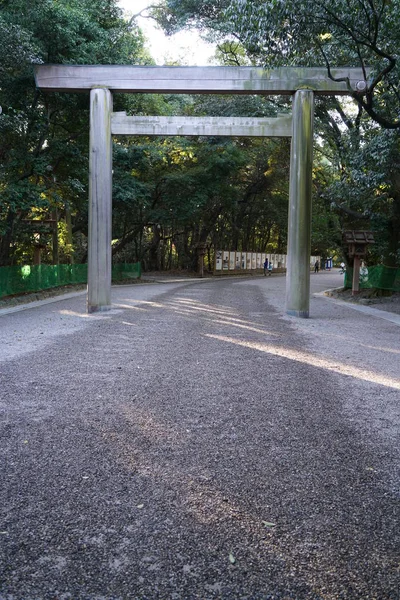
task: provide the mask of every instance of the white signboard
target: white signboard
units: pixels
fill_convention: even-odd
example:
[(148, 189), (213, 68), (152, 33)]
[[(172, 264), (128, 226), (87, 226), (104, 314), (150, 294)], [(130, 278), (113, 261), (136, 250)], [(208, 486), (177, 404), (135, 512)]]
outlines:
[(240, 268), (241, 270), (241, 252), (236, 252), (235, 265), (235, 269), (239, 270)]
[(216, 251), (216, 270), (222, 270), (222, 251)]
[[(215, 270), (218, 271), (250, 270), (263, 269), (266, 258), (269, 264), (275, 269), (279, 267), (285, 268), (287, 263), (287, 256), (284, 254), (277, 254), (233, 251), (217, 250), (215, 254)], [(313, 268), (316, 259), (321, 259), (312, 255), (310, 264)]]

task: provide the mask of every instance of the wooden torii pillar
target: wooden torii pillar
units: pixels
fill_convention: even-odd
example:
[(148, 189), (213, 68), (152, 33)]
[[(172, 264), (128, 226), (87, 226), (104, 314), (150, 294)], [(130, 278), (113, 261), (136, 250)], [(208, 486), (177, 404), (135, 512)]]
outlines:
[[(88, 312), (107, 310), (111, 307), (111, 247), (112, 165), (111, 136), (118, 133), (116, 119), (112, 114), (112, 93), (167, 93), (293, 95), (293, 116), (289, 203), (288, 251), (288, 266), (286, 290), (286, 310), (288, 314), (300, 317), (309, 317), (311, 206), (311, 195), (313, 141), (314, 95), (345, 95), (355, 90), (361, 93), (366, 89), (366, 72), (356, 68), (331, 69), (330, 78), (325, 68), (283, 68), (274, 70), (250, 67), (150, 67), (107, 65), (36, 65), (35, 69), (36, 85), (44, 91), (75, 92), (90, 91), (91, 114), (90, 127), (90, 150), (88, 288), (87, 306)], [(148, 122), (141, 133), (148, 135), (204, 135), (205, 123), (190, 124), (185, 117), (178, 117), (179, 121), (169, 125), (169, 133), (162, 132), (168, 129), (166, 121), (158, 129)], [(249, 117), (247, 125), (241, 124), (242, 135), (253, 136), (262, 124)], [(230, 119), (228, 123), (218, 118), (228, 135), (235, 135), (235, 119)], [(275, 128), (266, 123), (262, 135), (271, 136)], [(131, 134), (137, 134), (133, 120), (129, 126)], [(213, 130), (212, 135), (224, 135)]]
[(88, 272), (87, 309), (88, 313), (109, 310), (111, 306), (111, 274), (112, 210), (112, 147), (111, 126), (112, 96), (110, 90), (106, 88), (93, 88), (90, 93), (90, 122), (89, 185), (89, 213), (88, 236)]

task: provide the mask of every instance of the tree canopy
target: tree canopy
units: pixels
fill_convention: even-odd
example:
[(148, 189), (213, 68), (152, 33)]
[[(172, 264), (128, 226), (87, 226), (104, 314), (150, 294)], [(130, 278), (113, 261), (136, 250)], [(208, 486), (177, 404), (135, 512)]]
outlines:
[[(314, 211), (325, 206), (325, 223), (336, 224), (336, 244), (342, 230), (348, 228), (373, 228), (380, 242), (375, 246), (373, 260), (381, 260), (391, 265), (400, 263), (400, 203), (398, 182), (400, 113), (400, 74), (399, 70), (400, 20), (399, 0), (205, 0), (199, 3), (194, 0), (165, 0), (153, 13), (168, 34), (182, 27), (196, 27), (205, 35), (217, 41), (219, 56), (230, 64), (251, 64), (268, 67), (324, 65), (330, 78), (334, 67), (355, 66), (364, 69), (368, 89), (349, 93), (353, 101), (337, 98), (316, 100), (316, 120), (317, 140), (314, 176)], [(322, 222), (314, 217), (313, 233), (319, 236)]]
[[(86, 210), (87, 200), (88, 99), (86, 95), (43, 94), (36, 89), (33, 74), (33, 65), (41, 62), (68, 63), (139, 63), (151, 60), (144, 51), (143, 36), (135, 26), (128, 27), (114, 1), (110, 0), (73, 0), (57, 2), (50, 0), (33, 0), (27, 4), (24, 0), (1, 0), (0, 27), (2, 43), (0, 47), (0, 104), (2, 108), (0, 119), (1, 146), (0, 151), (0, 264), (9, 264), (15, 252), (23, 252), (23, 239), (32, 246), (32, 227), (26, 221), (58, 207), (68, 211), (75, 210), (78, 222)], [(15, 249), (14, 240), (21, 242)]]
[[(164, 0), (150, 11), (168, 34), (185, 27), (195, 27), (217, 43), (216, 60), (222, 65), (293, 66), (325, 65), (329, 77), (333, 67), (346, 66), (370, 67), (367, 91), (352, 93), (351, 98), (316, 99), (316, 136), (313, 184), (312, 254), (342, 253), (341, 236), (343, 229), (374, 229), (378, 241), (369, 259), (391, 265), (400, 264), (399, 93), (399, 0), (264, 1), (230, 0)], [(88, 94), (44, 94), (36, 89), (33, 76), (34, 63), (95, 64), (153, 64), (135, 18), (125, 19), (114, 0), (0, 0), (0, 106), (0, 266), (33, 261), (33, 246), (41, 244), (43, 261), (55, 261), (48, 222), (57, 223), (61, 262), (87, 260), (88, 155), (89, 107)], [(114, 141), (113, 214), (113, 260), (142, 261), (146, 268), (196, 268), (197, 244), (206, 242), (211, 253), (217, 248), (274, 252), (286, 252), (289, 159), (290, 145), (286, 139), (216, 138), (141, 138), (117, 137)], [(134, 115), (271, 116), (291, 110), (289, 99), (242, 96), (134, 95), (115, 95), (114, 108)]]

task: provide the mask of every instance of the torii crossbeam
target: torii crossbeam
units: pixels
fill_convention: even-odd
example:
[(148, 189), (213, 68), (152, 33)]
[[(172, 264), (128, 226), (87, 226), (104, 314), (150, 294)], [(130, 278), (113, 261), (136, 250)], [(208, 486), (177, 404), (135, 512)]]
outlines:
[[(311, 204), (314, 102), (314, 95), (345, 95), (354, 92), (363, 93), (367, 86), (368, 71), (355, 68), (331, 69), (329, 76), (325, 68), (289, 68), (271, 69), (248, 67), (151, 67), (108, 65), (36, 65), (35, 69), (36, 85), (44, 91), (82, 92), (90, 91), (90, 142), (88, 280), (87, 308), (89, 313), (111, 308), (111, 221), (112, 199), (112, 135), (249, 135), (292, 135), (289, 203), (288, 251), (286, 294), (286, 310), (288, 314), (300, 317), (309, 317), (310, 275)], [(140, 121), (112, 112), (112, 93), (169, 93), (293, 95), (293, 120), (288, 129), (288, 119), (284, 117), (270, 123), (255, 119), (237, 120), (233, 118), (224, 122), (219, 118), (218, 134), (210, 128), (210, 121), (190, 121), (181, 116), (175, 122), (153, 117)]]

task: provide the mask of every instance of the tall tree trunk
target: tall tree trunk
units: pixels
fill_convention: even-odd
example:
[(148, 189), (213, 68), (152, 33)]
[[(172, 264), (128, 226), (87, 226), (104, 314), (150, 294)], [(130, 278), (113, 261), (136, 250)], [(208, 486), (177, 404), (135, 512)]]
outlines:
[(16, 213), (10, 211), (6, 219), (5, 228), (4, 234), (0, 237), (0, 266), (9, 266), (11, 262), (11, 244), (13, 237), (13, 233), (14, 227), (17, 217)]
[(74, 255), (73, 244), (72, 225), (71, 212), (70, 207), (66, 204), (65, 211), (65, 217), (67, 236), (68, 249), (69, 249), (68, 255), (68, 259), (70, 264), (74, 264)]
[(393, 210), (392, 217), (388, 225), (388, 245), (386, 254), (384, 258), (384, 264), (388, 266), (398, 266), (400, 262), (400, 192), (393, 196)]
[(148, 270), (160, 270), (160, 242), (161, 240), (160, 229), (158, 225), (154, 225), (152, 228), (153, 237), (152, 238), (148, 253), (149, 255)]
[(52, 222), (53, 220), (52, 227), (52, 265), (59, 265), (59, 253), (58, 230), (58, 212), (55, 208), (52, 212)]

